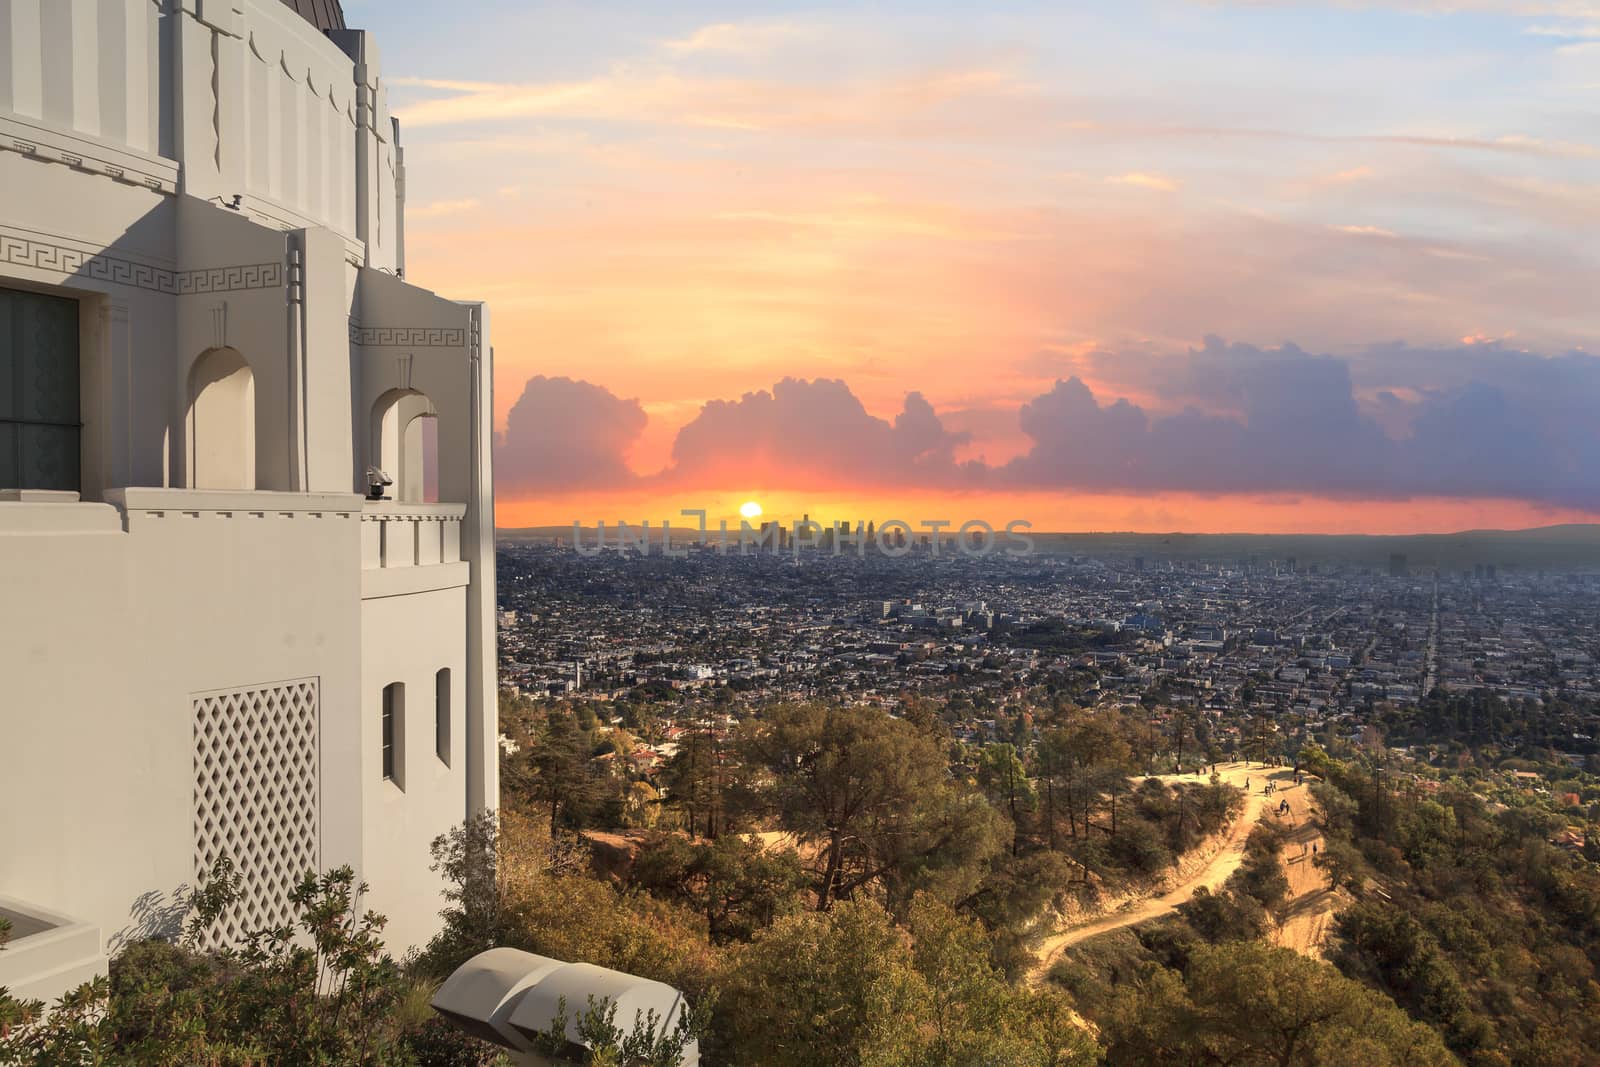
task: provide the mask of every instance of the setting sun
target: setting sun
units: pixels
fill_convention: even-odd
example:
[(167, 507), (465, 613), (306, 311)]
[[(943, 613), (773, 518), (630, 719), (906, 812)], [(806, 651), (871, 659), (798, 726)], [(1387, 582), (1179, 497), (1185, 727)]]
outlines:
[(743, 518), (752, 520), (760, 517), (763, 513), (763, 508), (757, 501), (750, 500), (741, 505), (739, 509), (739, 513)]

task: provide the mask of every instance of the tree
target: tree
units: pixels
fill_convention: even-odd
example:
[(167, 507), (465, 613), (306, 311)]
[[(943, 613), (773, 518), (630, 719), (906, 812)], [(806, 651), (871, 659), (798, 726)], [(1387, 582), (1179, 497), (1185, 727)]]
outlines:
[(727, 1044), (738, 1051), (737, 1061), (777, 1067), (811, 1067), (815, 1065), (909, 1064), (918, 1043), (916, 1021), (925, 1015), (927, 990), (913, 963), (909, 941), (879, 906), (868, 901), (843, 901), (828, 914), (808, 913), (786, 917), (735, 953), (719, 1019)]
[(1039, 927), (1049, 923), (1049, 908), (1063, 892), (1073, 873), (1069, 861), (1060, 852), (1043, 850), (1019, 857), (999, 856), (988, 867), (981, 880), (969, 894), (950, 901), (958, 911), (978, 917), (992, 934), (991, 957), (1009, 975), (1016, 978), (1034, 962), (1030, 946), (1039, 934)]
[(674, 834), (658, 834), (644, 841), (629, 874), (632, 884), (662, 898), (678, 901), (706, 916), (713, 941), (747, 940), (779, 918), (800, 909), (807, 879), (795, 852), (785, 849), (770, 850), (738, 836), (725, 835), (712, 842), (695, 842)]
[(820, 1064), (889, 1067), (1088, 1067), (1098, 1050), (1056, 996), (1015, 988), (988, 962), (987, 939), (981, 926), (928, 896), (919, 894), (911, 904), (907, 929), (897, 928), (883, 908), (864, 900), (842, 902), (830, 912), (791, 915), (738, 950), (727, 970), (729, 986), (722, 1004), (726, 1049), (732, 1062), (782, 1066)]
[[(1117, 826), (1117, 798), (1137, 760), (1127, 738), (1131, 724), (1117, 711), (1101, 711), (1076, 717), (1066, 725), (1047, 732), (1040, 742), (1041, 760), (1049, 770), (1050, 810), (1046, 820), (1053, 824), (1055, 808), (1064, 810), (1068, 818), (1069, 837), (1078, 838), (1080, 821), (1083, 835), (1087, 837), (1094, 810), (1102, 796), (1110, 796), (1110, 834), (1115, 837)], [(1053, 797), (1059, 784), (1063, 801), (1058, 805)]]
[(706, 719), (700, 719), (681, 738), (678, 749), (667, 762), (662, 779), (668, 803), (684, 812), (685, 827), (691, 835), (701, 833), (708, 838), (716, 838), (725, 821), (724, 793), (727, 780), (729, 755), (721, 733)]
[(543, 724), (534, 735), (527, 747), (520, 751), (511, 777), (514, 785), (535, 803), (548, 806), (550, 832), (553, 841), (563, 821), (578, 823), (600, 797), (600, 783), (590, 761), (591, 747), (589, 736), (580, 730), (574, 716), (563, 709), (551, 708)]
[(1459, 977), (1434, 936), (1416, 918), (1394, 906), (1374, 899), (1360, 902), (1339, 917), (1338, 928), (1341, 940), (1333, 961), (1348, 974), (1360, 976), (1388, 994), (1418, 1018), (1453, 1031), (1469, 1010), (1467, 993)]
[(1377, 1067), (1443, 1067), (1457, 1062), (1431, 1029), (1412, 1020), (1384, 996), (1340, 975), (1334, 968), (1287, 950), (1247, 940), (1212, 946), (1195, 946), (1183, 975), (1160, 969), (1120, 996), (1104, 1028), (1108, 1065), (1228, 1063), (1240, 1067), (1325, 1067), (1355, 1063)]
[(790, 705), (773, 708), (743, 733), (742, 747), (747, 764), (767, 775), (757, 796), (778, 817), (784, 826), (820, 848), (821, 869), (817, 886), (817, 908), (822, 910), (886, 873), (891, 858), (902, 857), (902, 838), (914, 828), (920, 801), (944, 787), (946, 763), (937, 745), (906, 722), (892, 719), (878, 709)]
[(954, 784), (944, 784), (917, 798), (908, 820), (895, 832), (876, 833), (862, 845), (869, 865), (866, 870), (875, 872), (890, 910), (900, 916), (916, 891), (927, 891), (950, 903), (973, 893), (986, 877), (994, 862), (1005, 855), (1008, 834), (1005, 820), (981, 795)]
[(999, 1065), (1091, 1063), (1098, 1059), (1098, 1049), (1082, 1028), (1068, 1021), (1064, 1007), (1050, 996), (1016, 988), (990, 961), (989, 938), (982, 925), (922, 893), (912, 903), (906, 924), (912, 939), (912, 962), (927, 989), (927, 1042), (915, 1062), (932, 1067), (963, 1067), (984, 1062)]
[(1003, 806), (1006, 810), (1012, 826), (1012, 840), (1011, 849), (1013, 856), (1018, 854), (1023, 833), (1021, 819), (1023, 813), (1031, 809), (1035, 799), (1033, 787), (1028, 778), (1026, 769), (1014, 746), (1008, 743), (994, 743), (985, 747), (978, 762), (977, 774), (980, 786), (992, 801)]

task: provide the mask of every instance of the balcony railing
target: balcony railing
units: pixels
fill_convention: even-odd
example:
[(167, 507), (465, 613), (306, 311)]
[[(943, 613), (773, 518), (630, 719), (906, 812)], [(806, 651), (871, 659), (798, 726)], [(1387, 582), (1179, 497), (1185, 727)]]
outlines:
[(362, 515), (362, 565), (365, 570), (420, 567), (461, 562), (461, 526), (466, 504), (414, 504), (389, 501), (369, 501), (364, 504)]

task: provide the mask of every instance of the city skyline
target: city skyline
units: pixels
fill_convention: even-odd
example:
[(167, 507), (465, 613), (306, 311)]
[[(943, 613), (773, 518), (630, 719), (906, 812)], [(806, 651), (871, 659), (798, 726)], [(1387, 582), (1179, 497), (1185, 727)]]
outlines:
[(496, 305), (500, 526), (672, 517), (684, 506), (728, 510), (756, 497), (774, 512), (1027, 518), (1039, 529), (1415, 532), (1589, 521), (1600, 515), (1600, 449), (1591, 414), (1600, 395), (1596, 259), (1581, 239), (1595, 217), (1594, 76), (1600, 9), (1585, 3), (1197, 4), (932, 6), (584, 7), (483, 3), (456, 24), (419, 31), (422, 5), (383, 4), (391, 91), (409, 146), (407, 255), (444, 292), (486, 292)]

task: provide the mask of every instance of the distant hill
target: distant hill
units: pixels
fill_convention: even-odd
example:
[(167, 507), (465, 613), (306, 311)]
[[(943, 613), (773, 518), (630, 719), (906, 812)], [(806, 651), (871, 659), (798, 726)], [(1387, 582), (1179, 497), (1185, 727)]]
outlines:
[[(1409, 568), (1469, 569), (1477, 565), (1493, 565), (1506, 571), (1600, 569), (1600, 524), (1563, 524), (1519, 530), (1474, 530), (1443, 534), (1377, 535), (1133, 533), (1033, 533), (1036, 551), (1047, 554), (1098, 557), (1144, 557), (1150, 565), (1164, 559), (1233, 562), (1254, 558), (1262, 563), (1293, 558), (1300, 564), (1335, 563), (1367, 567), (1387, 567), (1392, 554), (1405, 554)], [(499, 529), (496, 536), (503, 541), (572, 541), (571, 525)], [(583, 532), (585, 543), (594, 544), (595, 530), (587, 526)], [(652, 541), (659, 537), (659, 528), (652, 527)]]
[(1469, 569), (1481, 564), (1508, 570), (1600, 568), (1600, 524), (1568, 524), (1520, 530), (1476, 530), (1442, 534), (1388, 535), (1187, 534), (1177, 533), (1034, 534), (1039, 552), (1093, 556), (1144, 556), (1149, 563), (1164, 559), (1239, 561), (1253, 558), (1262, 562), (1292, 558), (1301, 564), (1319, 562), (1387, 568), (1391, 555), (1403, 554), (1410, 569), (1438, 567), (1447, 570)]

